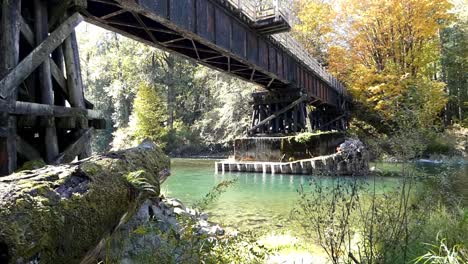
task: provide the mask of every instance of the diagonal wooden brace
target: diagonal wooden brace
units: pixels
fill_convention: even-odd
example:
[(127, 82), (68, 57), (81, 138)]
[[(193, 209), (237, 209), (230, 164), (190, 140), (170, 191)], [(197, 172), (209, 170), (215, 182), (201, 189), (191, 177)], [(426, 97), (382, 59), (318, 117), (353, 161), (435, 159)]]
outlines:
[(285, 107), (274, 113), (257, 124), (250, 129), (249, 132), (250, 133), (268, 122), (276, 118), (282, 114), (286, 112), (294, 107), (298, 104), (308, 99), (308, 96), (305, 94), (298, 99), (289, 105)]
[(71, 34), (76, 26), (84, 20), (79, 13), (76, 13), (71, 16), (55, 30), (38, 46), (26, 57), (4, 78), (0, 82), (0, 97), (4, 99), (8, 98), (14, 90), (14, 87), (18, 86), (40, 65), (47, 59), (49, 59), (49, 55)]

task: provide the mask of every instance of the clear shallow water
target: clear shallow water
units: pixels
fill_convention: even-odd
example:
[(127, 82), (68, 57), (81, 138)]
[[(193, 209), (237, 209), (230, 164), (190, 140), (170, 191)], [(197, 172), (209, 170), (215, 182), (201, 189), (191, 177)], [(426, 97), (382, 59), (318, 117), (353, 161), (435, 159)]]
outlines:
[[(162, 187), (162, 191), (166, 196), (178, 198), (188, 206), (200, 199), (211, 190), (213, 186), (224, 180), (237, 178), (238, 182), (224, 193), (207, 210), (212, 221), (222, 223), (223, 225), (243, 230), (260, 228), (264, 231), (274, 231), (280, 232), (293, 230), (297, 228), (296, 224), (290, 218), (291, 213), (299, 197), (298, 190), (302, 184), (306, 190), (309, 180), (315, 176), (270, 174), (246, 173), (234, 173), (216, 174), (214, 170), (214, 160), (172, 159), (171, 175)], [(399, 180), (398, 178), (385, 177), (376, 179), (376, 188), (382, 192), (397, 185)], [(332, 183), (333, 177), (319, 177), (323, 184)], [(343, 177), (346, 181), (351, 178)], [(363, 177), (363, 181), (368, 180)]]

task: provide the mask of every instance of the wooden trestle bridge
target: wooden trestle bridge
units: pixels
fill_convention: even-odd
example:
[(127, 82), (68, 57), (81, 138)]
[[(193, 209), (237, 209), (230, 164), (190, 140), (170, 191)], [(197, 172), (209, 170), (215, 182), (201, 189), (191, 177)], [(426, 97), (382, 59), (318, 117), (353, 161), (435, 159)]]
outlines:
[[(50, 164), (69, 162), (77, 157), (84, 158), (90, 154), (90, 139), (93, 129), (105, 128), (105, 120), (101, 113), (93, 109), (93, 105), (84, 98), (78, 50), (74, 28), (83, 20), (153, 46), (191, 58), (202, 64), (230, 74), (264, 87), (266, 91), (253, 93), (254, 105), (251, 134), (265, 134), (288, 133), (305, 130), (309, 121), (312, 129), (346, 129), (346, 92), (343, 86), (329, 74), (312, 58), (307, 55), (302, 47), (289, 35), (290, 25), (290, 14), (275, 1), (268, 0), (266, 4), (256, 4), (250, 0), (42, 0), (1, 0), (0, 51), (0, 174), (9, 174), (26, 161), (40, 159)], [(307, 105), (315, 106), (315, 110), (308, 113)]]

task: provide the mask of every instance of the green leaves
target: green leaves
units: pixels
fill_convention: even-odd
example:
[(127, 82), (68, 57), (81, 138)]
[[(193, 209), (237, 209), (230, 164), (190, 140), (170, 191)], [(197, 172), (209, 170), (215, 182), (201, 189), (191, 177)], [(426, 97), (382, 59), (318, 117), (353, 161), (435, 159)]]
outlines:
[(139, 171), (130, 172), (130, 173), (126, 175), (126, 180), (135, 188), (139, 191), (150, 195), (156, 198), (159, 194), (159, 180), (154, 178), (143, 170), (137, 170)]

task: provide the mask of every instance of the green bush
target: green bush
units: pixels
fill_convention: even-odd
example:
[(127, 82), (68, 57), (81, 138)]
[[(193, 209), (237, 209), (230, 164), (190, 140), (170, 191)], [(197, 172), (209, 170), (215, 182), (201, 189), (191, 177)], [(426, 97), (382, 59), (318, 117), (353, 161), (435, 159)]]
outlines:
[(455, 154), (456, 150), (455, 146), (456, 142), (456, 139), (449, 135), (445, 133), (446, 134), (439, 133), (435, 133), (429, 136), (428, 136), (426, 148), (424, 151), (424, 155), (428, 156), (432, 154), (447, 155), (451, 155)]

